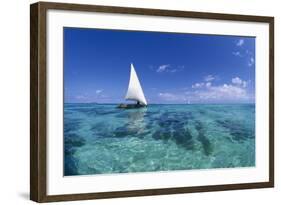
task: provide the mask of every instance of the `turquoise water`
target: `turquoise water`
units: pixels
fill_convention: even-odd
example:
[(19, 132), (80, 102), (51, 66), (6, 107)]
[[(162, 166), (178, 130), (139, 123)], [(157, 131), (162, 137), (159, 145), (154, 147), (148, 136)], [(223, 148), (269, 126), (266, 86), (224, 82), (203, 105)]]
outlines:
[(64, 108), (64, 176), (77, 175), (142, 172), (222, 168), (247, 167), (255, 166), (255, 104), (215, 105), (150, 105), (146, 108), (126, 110), (116, 108), (116, 105), (102, 104), (71, 104), (65, 103)]

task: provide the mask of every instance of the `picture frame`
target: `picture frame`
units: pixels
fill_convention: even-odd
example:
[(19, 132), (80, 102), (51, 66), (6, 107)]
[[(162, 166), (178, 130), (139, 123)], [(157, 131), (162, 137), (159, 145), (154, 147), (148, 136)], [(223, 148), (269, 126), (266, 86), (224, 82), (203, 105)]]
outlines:
[[(167, 10), (106, 6), (75, 4), (39, 2), (30, 6), (30, 199), (37, 202), (45, 202), (96, 199), (122, 197), (145, 196), (152, 195), (173, 194), (216, 191), (246, 189), (274, 187), (274, 17), (228, 14)], [(50, 126), (48, 119), (50, 108), (49, 96), (53, 90), (49, 86), (51, 76), (49, 67), (51, 63), (49, 58), (50, 54), (50, 43), (56, 42), (51, 34), (56, 31), (50, 27), (51, 22), (55, 21), (65, 23), (60, 19), (56, 19), (56, 15), (50, 16), (49, 11), (68, 13), (77, 15), (84, 14), (86, 19), (93, 13), (105, 15), (118, 15), (125, 19), (129, 15), (147, 18), (147, 17), (156, 18), (165, 21), (170, 18), (175, 19), (184, 20), (188, 19), (205, 21), (206, 25), (210, 22), (215, 21), (222, 22), (226, 25), (231, 22), (252, 24), (253, 28), (259, 25), (265, 26), (265, 38), (261, 38), (267, 47), (268, 55), (257, 55), (257, 60), (261, 62), (264, 57), (267, 67), (263, 68), (267, 74), (266, 82), (258, 87), (264, 87), (267, 105), (260, 105), (261, 109), (265, 109), (266, 118), (260, 120), (264, 124), (267, 135), (263, 137), (267, 140), (265, 144), (266, 153), (260, 152), (265, 155), (265, 166), (260, 168), (266, 173), (262, 179), (253, 180), (249, 182), (241, 180), (237, 183), (228, 183), (220, 182), (215, 184), (197, 185), (172, 185), (154, 186), (136, 189), (122, 188), (119, 190), (93, 191), (63, 192), (55, 194), (50, 194), (48, 190), (51, 186), (49, 181), (51, 174), (49, 154), (56, 155), (55, 147), (50, 146), (50, 137), (53, 132)], [(130, 179), (137, 178), (139, 175), (130, 175)], [(116, 21), (114, 27), (118, 29), (118, 21)], [(84, 22), (84, 27), (87, 27), (87, 22)], [(59, 84), (63, 84), (61, 77)], [(130, 21), (134, 22), (134, 16)], [(126, 181), (127, 185), (132, 181)], [(100, 177), (101, 183), (104, 179)], [(64, 66), (59, 64), (61, 69)], [(163, 31), (164, 28), (158, 28)], [(60, 174), (63, 179), (63, 174)]]

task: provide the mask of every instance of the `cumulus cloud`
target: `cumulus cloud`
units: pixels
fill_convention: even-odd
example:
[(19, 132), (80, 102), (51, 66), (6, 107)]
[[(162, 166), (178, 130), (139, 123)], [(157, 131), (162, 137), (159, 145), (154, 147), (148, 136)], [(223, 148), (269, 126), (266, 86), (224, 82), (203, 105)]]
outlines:
[(208, 82), (205, 84), (207, 88), (211, 87), (212, 86), (211, 82)]
[(211, 86), (211, 83), (209, 82), (205, 83), (203, 82), (199, 82), (201, 83), (196, 83), (191, 86), (194, 90), (195, 89), (209, 87)]
[[(239, 82), (239, 86), (236, 82), (236, 84), (232, 83), (227, 84), (227, 83), (220, 85), (214, 86), (209, 82), (204, 84), (203, 87), (198, 87), (194, 89), (177, 93), (167, 92), (158, 93), (158, 97), (162, 100), (163, 100), (167, 102), (172, 102), (185, 103), (189, 101), (192, 103), (192, 102), (207, 103), (220, 103), (231, 102), (229, 103), (236, 102), (248, 102), (252, 100), (253, 96), (248, 93), (246, 87), (242, 84), (246, 81)], [(236, 78), (235, 82), (238, 81)]]
[(193, 101), (200, 102), (247, 102), (253, 99), (254, 98), (253, 94), (249, 94), (247, 90), (248, 82), (238, 77), (233, 77), (229, 83), (225, 83), (220, 85), (213, 85), (211, 81), (203, 82), (196, 83), (192, 85), (192, 90), (187, 90), (184, 94), (186, 99)]
[(213, 84), (211, 82), (215, 80), (216, 78), (216, 77), (212, 75), (208, 75), (204, 77), (204, 82), (200, 82), (196, 83), (191, 86), (193, 89), (200, 88), (209, 87)]
[(243, 88), (247, 87), (247, 82), (242, 80), (241, 78), (237, 77), (233, 78), (232, 79), (232, 83), (235, 85), (245, 87)]
[(238, 77), (234, 77), (236, 78), (232, 78), (232, 83), (234, 84), (238, 84), (239, 86), (242, 82), (242, 80)]
[(238, 46), (243, 46), (244, 44), (244, 39), (239, 39), (236, 44)]
[(247, 97), (247, 93), (245, 89), (234, 85), (228, 84), (222, 84), (224, 85), (214, 86), (209, 86), (207, 90), (200, 92), (197, 94), (200, 99), (207, 100), (220, 100), (229, 101), (233, 100), (234, 101), (244, 99), (248, 98)]
[(204, 102), (240, 102), (249, 100), (249, 96), (246, 89), (243, 87), (232, 84), (224, 84), (216, 86), (209, 85), (204, 88), (206, 89), (200, 89), (193, 92), (186, 92), (186, 98), (193, 100), (191, 101)]
[(192, 88), (201, 88), (205, 86), (205, 83), (201, 82), (203, 83), (196, 83), (192, 85)]

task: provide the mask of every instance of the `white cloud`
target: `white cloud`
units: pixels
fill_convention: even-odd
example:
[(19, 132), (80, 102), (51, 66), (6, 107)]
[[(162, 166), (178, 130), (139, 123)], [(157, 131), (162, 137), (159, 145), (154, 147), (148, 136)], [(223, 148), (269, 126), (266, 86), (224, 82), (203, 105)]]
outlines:
[(192, 88), (200, 88), (204, 87), (205, 83), (201, 82), (203, 83), (196, 83), (192, 85)]
[(252, 55), (253, 53), (247, 49), (246, 52), (246, 54)]
[(103, 92), (103, 90), (102, 89), (98, 89), (95, 91), (97, 95), (98, 94), (99, 94)]
[(168, 67), (169, 69), (170, 65), (168, 64), (164, 64), (166, 65), (160, 65), (156, 71), (157, 72), (163, 72), (167, 70)]
[(208, 75), (204, 77), (204, 80), (207, 82), (215, 80), (215, 77), (212, 75)]
[(206, 85), (207, 89), (208, 88), (212, 86), (211, 82), (207, 82)]
[(244, 39), (239, 39), (237, 43), (235, 44), (238, 46), (243, 46), (244, 44)]
[(194, 89), (186, 91), (178, 92), (179, 93), (164, 92), (158, 93), (158, 97), (162, 100), (169, 102), (185, 103), (188, 101), (195, 103), (197, 102), (202, 103), (210, 103), (241, 102), (248, 102), (254, 98), (254, 97), (250, 95), (247, 91), (246, 87), (242, 86), (244, 81), (240, 84), (242, 85), (230, 84), (224, 84), (216, 86), (213, 86), (210, 82), (206, 83), (202, 87), (198, 87), (198, 89)]
[(204, 78), (204, 81), (193, 84), (191, 87), (185, 87), (181, 89), (176, 92), (159, 92), (158, 95), (159, 99), (167, 102), (180, 103), (192, 102), (193, 103), (226, 103), (247, 102), (252, 102), (255, 98), (254, 93), (249, 92), (248, 85), (251, 81), (246, 81), (237, 76), (232, 78), (229, 82), (222, 84), (217, 85), (212, 82), (215, 78), (211, 75), (209, 75)]
[(242, 57), (244, 56), (240, 53), (242, 52), (236, 51), (235, 51), (231, 53), (235, 56)]
[(229, 84), (222, 84), (224, 85), (216, 86), (211, 86), (209, 87), (205, 90), (197, 93), (196, 95), (202, 100), (207, 100), (207, 101), (211, 100), (218, 101), (232, 101), (243, 100), (247, 99), (247, 93), (245, 89), (241, 87)]
[(245, 40), (243, 39), (239, 39), (236, 43), (237, 48), (235, 48), (239, 51), (236, 51), (232, 52), (233, 55), (239, 57), (244, 58), (246, 63), (249, 66), (247, 67), (252, 67), (254, 65), (255, 61), (253, 52), (247, 49), (243, 46), (245, 44)]
[(212, 75), (208, 75), (204, 77), (204, 81), (206, 82), (199, 82), (192, 85), (191, 87), (195, 89), (198, 88), (209, 87), (213, 84), (210, 83), (216, 79), (216, 77)]
[(232, 83), (235, 84), (239, 85), (243, 82), (242, 81), (239, 77), (234, 77), (236, 78), (232, 78)]
[(233, 77), (235, 78), (232, 78), (230, 83), (226, 83), (221, 85), (213, 85), (210, 81), (205, 83), (203, 82), (196, 83), (192, 85), (193, 90), (188, 90), (184, 92), (185, 98), (194, 102), (247, 102), (255, 98), (254, 97), (253, 95), (248, 93), (247, 90), (248, 82), (243, 80), (242, 79), (238, 77)]
[(164, 72), (169, 73), (173, 73), (181, 71), (184, 69), (184, 65), (177, 66), (173, 66), (173, 67), (169, 64), (162, 64), (164, 65), (160, 65), (157, 69), (156, 72), (160, 73)]
[(232, 79), (232, 83), (235, 85), (245, 87), (243, 88), (247, 87), (247, 82), (242, 80), (241, 78), (237, 77), (233, 78)]
[(254, 63), (254, 59), (255, 58), (251, 57), (248, 63), (248, 66), (251, 67)]
[(232, 82), (228, 84), (227, 83), (220, 85), (215, 86), (210, 82), (200, 84), (200, 83), (196, 85), (193, 90), (187, 90), (175, 93), (169, 92), (162, 92), (158, 93), (158, 97), (162, 100), (167, 102), (180, 103), (185, 103), (189, 101), (193, 103), (225, 103), (230, 102), (228, 103), (239, 102), (250, 102), (254, 99), (254, 95), (248, 92), (246, 86), (246, 81), (244, 81), (239, 78), (233, 78)]

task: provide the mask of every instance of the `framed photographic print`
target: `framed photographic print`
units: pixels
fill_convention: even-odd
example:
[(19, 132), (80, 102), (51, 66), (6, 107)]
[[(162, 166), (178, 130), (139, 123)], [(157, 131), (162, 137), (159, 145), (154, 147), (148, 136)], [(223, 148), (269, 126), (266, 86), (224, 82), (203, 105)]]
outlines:
[(30, 33), (31, 91), (30, 189), (30, 199), (40, 202), (108, 198), (242, 189), (274, 187), (274, 17), (163, 10), (39, 2), (31, 5)]

